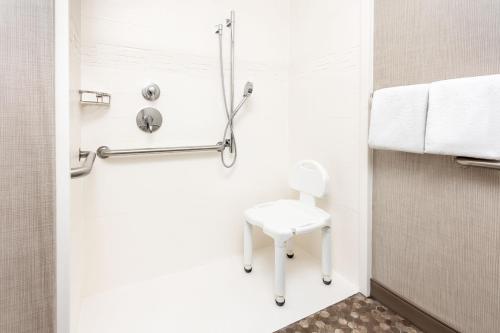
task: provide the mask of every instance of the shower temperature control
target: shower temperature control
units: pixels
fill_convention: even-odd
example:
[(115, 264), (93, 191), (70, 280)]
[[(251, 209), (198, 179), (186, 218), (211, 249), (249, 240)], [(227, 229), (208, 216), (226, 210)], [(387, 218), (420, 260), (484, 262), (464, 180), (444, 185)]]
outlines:
[(154, 108), (148, 107), (143, 109), (137, 114), (136, 121), (138, 127), (143, 131), (148, 133), (152, 133), (160, 128), (162, 124), (162, 116), (160, 112)]

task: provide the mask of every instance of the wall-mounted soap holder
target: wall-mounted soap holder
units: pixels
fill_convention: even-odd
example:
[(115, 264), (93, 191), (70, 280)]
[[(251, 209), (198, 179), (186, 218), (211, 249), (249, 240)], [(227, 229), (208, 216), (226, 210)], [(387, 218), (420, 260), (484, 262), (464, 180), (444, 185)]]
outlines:
[(105, 106), (109, 106), (111, 101), (111, 95), (107, 93), (101, 92), (92, 91), (84, 90), (79, 90), (80, 96), (80, 103), (83, 104), (101, 105)]

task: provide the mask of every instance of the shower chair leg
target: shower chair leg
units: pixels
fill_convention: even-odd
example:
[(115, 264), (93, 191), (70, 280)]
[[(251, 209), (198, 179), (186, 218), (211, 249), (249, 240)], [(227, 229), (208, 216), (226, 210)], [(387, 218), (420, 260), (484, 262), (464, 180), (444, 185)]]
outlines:
[(285, 302), (285, 261), (286, 245), (284, 241), (279, 240), (275, 240), (275, 278), (274, 286), (275, 292), (275, 301), (278, 306), (283, 306)]
[(322, 255), (321, 259), (322, 265), (322, 280), (325, 285), (330, 285), (332, 281), (331, 276), (332, 267), (331, 262), (331, 245), (332, 241), (331, 236), (331, 230), (330, 226), (326, 226), (321, 229), (322, 237)]
[(250, 273), (252, 270), (253, 244), (253, 236), (252, 232), (253, 230), (253, 226), (245, 220), (244, 227), (244, 261), (244, 269), (246, 273)]
[(286, 253), (287, 257), (291, 259), (294, 257), (294, 250), (293, 239), (289, 239), (286, 243), (287, 250)]

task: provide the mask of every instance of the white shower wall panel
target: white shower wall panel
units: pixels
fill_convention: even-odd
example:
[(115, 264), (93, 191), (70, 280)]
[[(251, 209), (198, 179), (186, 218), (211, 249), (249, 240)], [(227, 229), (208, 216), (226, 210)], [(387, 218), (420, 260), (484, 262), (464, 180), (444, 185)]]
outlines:
[[(289, 141), (291, 162), (303, 158), (310, 158), (318, 161), (325, 166), (331, 176), (328, 197), (320, 202), (321, 206), (332, 215), (333, 265), (335, 270), (342, 273), (348, 280), (357, 284), (367, 276), (360, 276), (362, 262), (361, 237), (368, 237), (361, 232), (362, 225), (366, 223), (366, 213), (362, 211), (367, 199), (363, 193), (367, 192), (366, 176), (368, 170), (366, 141), (362, 138), (367, 131), (363, 116), (368, 112), (367, 108), (369, 92), (362, 91), (362, 80), (368, 80), (368, 74), (362, 72), (362, 57), (369, 57), (361, 54), (362, 38), (362, 20), (369, 20), (368, 16), (363, 18), (362, 8), (368, 4), (360, 0), (347, 1), (327, 0), (291, 0), (291, 59), (290, 80)], [(301, 241), (301, 245), (316, 256), (320, 255), (320, 234), (310, 234)]]
[[(219, 155), (215, 153), (97, 160), (94, 169), (85, 181), (85, 242), (86, 266), (84, 294), (88, 295), (123, 285), (186, 269), (217, 258), (241, 253), (242, 210), (261, 201), (290, 196), (286, 183), (286, 171), (288, 167), (289, 16), (290, 4), (288, 0), (268, 1), (188, 1), (86, 0), (82, 4), (82, 88), (112, 93), (112, 102), (109, 108), (85, 106), (82, 111), (82, 148), (92, 150), (102, 145), (118, 148), (213, 144), (220, 140), (225, 123), (218, 70), (218, 49), (214, 26), (224, 21), (230, 9), (235, 9), (237, 17), (236, 98), (241, 96), (244, 83), (248, 80), (255, 83), (255, 93), (235, 123), (240, 158), (233, 170), (222, 168)], [(135, 119), (138, 110), (149, 105), (158, 108), (164, 117), (162, 128), (153, 134), (147, 134), (136, 128)], [(151, 103), (142, 98), (141, 89), (149, 82), (156, 82), (162, 90), (160, 99)], [(267, 243), (267, 238), (257, 233), (257, 247)]]
[[(217, 37), (214, 33), (216, 24), (223, 23), (231, 8), (236, 10), (236, 98), (238, 102), (246, 80), (255, 84), (254, 92), (235, 122), (239, 156), (235, 169), (223, 169), (219, 154), (211, 153), (167, 156), (97, 159), (93, 172), (84, 181), (84, 272), (82, 295), (91, 295), (125, 285), (185, 270), (224, 257), (241, 254), (243, 210), (257, 203), (295, 195), (287, 186), (287, 171), (291, 163), (304, 158), (316, 159), (327, 168), (331, 178), (328, 198), (319, 202), (320, 206), (332, 215), (334, 270), (356, 286), (363, 278), (362, 228), (366, 223), (366, 195), (367, 153), (364, 139), (367, 98), (363, 98), (362, 45), (362, 1), (319, 0), (189, 1), (155, 0), (146, 3), (136, 0), (84, 0), (82, 4), (81, 52), (82, 88), (112, 93), (112, 102), (109, 108), (86, 106), (81, 109), (82, 148), (92, 150), (104, 144), (114, 149), (187, 145), (214, 144), (221, 139), (226, 120), (220, 90)], [(137, 129), (135, 118), (140, 109), (150, 106), (158, 108), (165, 118), (161, 129), (151, 135)], [(149, 102), (142, 97), (141, 89), (150, 82), (158, 83), (162, 91), (159, 101)], [(308, 251), (319, 258), (319, 237), (312, 235), (297, 240)], [(270, 240), (256, 230), (256, 247), (270, 245)], [(224, 36), (227, 55), (228, 33)], [(226, 55), (226, 75), (229, 62)]]

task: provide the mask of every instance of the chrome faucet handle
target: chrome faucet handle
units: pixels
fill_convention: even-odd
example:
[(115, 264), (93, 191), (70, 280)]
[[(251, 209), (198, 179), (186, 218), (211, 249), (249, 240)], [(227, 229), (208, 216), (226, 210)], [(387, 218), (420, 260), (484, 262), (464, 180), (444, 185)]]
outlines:
[(143, 109), (137, 114), (136, 119), (137, 126), (143, 131), (148, 133), (152, 133), (159, 129), (162, 124), (162, 116), (158, 110), (154, 108), (148, 107)]
[(143, 114), (144, 118), (143, 118), (148, 131), (151, 133), (153, 132), (153, 117), (149, 114)]

